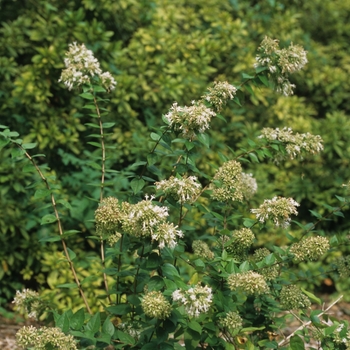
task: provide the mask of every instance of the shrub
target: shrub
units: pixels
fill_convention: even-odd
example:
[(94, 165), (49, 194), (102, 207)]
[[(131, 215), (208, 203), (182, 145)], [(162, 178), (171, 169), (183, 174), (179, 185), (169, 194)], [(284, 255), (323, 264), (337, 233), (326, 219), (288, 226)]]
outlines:
[[(87, 125), (98, 132), (88, 135), (95, 140), (89, 143), (97, 148), (89, 165), (100, 170), (100, 180), (92, 184), (98, 189), (95, 215), (96, 235), (88, 237), (100, 247), (101, 272), (105, 292), (96, 303), (104, 309), (93, 313), (84, 285), (92, 285), (90, 276), (81, 281), (75, 266), (77, 255), (67, 246), (67, 239), (72, 235), (80, 234), (78, 230), (65, 230), (61, 209), (70, 206), (52, 177), (28, 151), (36, 146), (18, 138), (18, 133), (1, 125), (1, 146), (12, 145), (13, 161), (36, 170), (41, 179), (33, 184), (36, 199), (50, 198), (51, 212), (42, 216), (41, 225), (56, 225), (57, 234), (48, 234), (46, 241), (62, 241), (65, 265), (72, 271), (74, 282), (56, 287), (73, 289), (80, 293), (84, 307), (74, 313), (69, 309), (63, 312), (51, 309), (56, 328), (24, 328), (17, 335), (18, 343), (24, 347), (47, 348), (104, 348), (109, 345), (116, 349), (180, 349), (184, 343), (187, 349), (283, 348), (304, 349), (304, 342), (315, 339), (323, 346), (336, 346), (346, 349), (349, 345), (348, 324), (327, 315), (328, 309), (310, 310), (311, 301), (320, 305), (320, 298), (297, 285), (304, 276), (299, 273), (298, 264), (302, 261), (318, 261), (331, 249), (336, 250), (348, 238), (337, 236), (329, 238), (316, 231), (317, 225), (332, 215), (341, 216), (348, 203), (347, 198), (338, 196), (339, 206), (330, 208), (326, 217), (312, 211), (318, 220), (313, 224), (304, 224), (294, 220), (300, 204), (291, 198), (276, 196), (252, 207), (250, 200), (258, 188), (254, 178), (243, 171), (243, 166), (272, 159), (278, 162), (323, 151), (323, 141), (319, 135), (294, 133), (291, 129), (263, 129), (259, 138), (245, 140), (250, 147), (232, 151), (229, 158), (222, 154), (222, 164), (208, 174), (201, 167), (210, 153), (211, 139), (207, 132), (209, 125), (225, 118), (217, 112), (230, 100), (239, 105), (245, 94), (253, 93), (253, 87), (267, 86), (287, 95), (293, 94), (294, 85), (289, 82), (289, 74), (303, 67), (306, 59), (304, 49), (292, 45), (280, 50), (277, 41), (265, 38), (259, 48), (253, 75), (244, 74), (242, 84), (215, 83), (199, 100), (193, 101), (190, 107), (173, 105), (163, 119), (164, 125), (150, 134), (152, 146), (146, 158), (121, 171), (108, 168), (107, 150), (114, 148), (107, 143), (109, 135), (106, 131), (115, 125), (103, 119), (107, 114), (105, 93), (116, 85), (112, 74), (102, 72), (98, 62), (84, 45), (71, 44), (65, 61), (66, 67), (60, 78), (69, 88), (81, 87), (80, 97), (86, 101), (84, 108), (92, 119)], [(15, 304), (35, 316), (46, 305), (35, 292), (26, 290), (17, 294)], [(264, 229), (270, 234), (285, 234), (286, 243), (257, 249), (253, 241)], [(286, 323), (286, 309), (302, 326), (286, 338), (282, 333)], [(118, 180), (130, 179), (130, 190), (111, 196), (104, 195)], [(346, 274), (347, 263), (340, 263), (342, 275)], [(280, 340), (269, 336), (280, 332)], [(292, 223), (299, 230), (289, 229)]]

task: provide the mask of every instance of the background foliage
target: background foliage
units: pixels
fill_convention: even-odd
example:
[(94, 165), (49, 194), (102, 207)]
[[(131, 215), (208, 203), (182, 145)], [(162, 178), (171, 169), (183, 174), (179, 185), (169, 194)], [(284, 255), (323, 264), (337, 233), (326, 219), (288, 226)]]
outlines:
[[(349, 179), (350, 142), (349, 101), (348, 97), (350, 62), (349, 47), (350, 25), (347, 16), (350, 10), (350, 2), (338, 0), (295, 1), (206, 1), (192, 0), (175, 2), (168, 0), (142, 1), (135, 0), (105, 1), (25, 1), (20, 7), (17, 1), (0, 1), (1, 24), (0, 36), (0, 122), (19, 132), (26, 142), (36, 142), (45, 156), (38, 159), (50, 168), (57, 184), (70, 198), (69, 216), (66, 223), (67, 228), (82, 230), (81, 236), (70, 244), (93, 253), (96, 249), (93, 242), (83, 237), (93, 233), (92, 217), (97, 204), (87, 198), (94, 197), (94, 188), (85, 184), (97, 180), (100, 172), (86, 161), (95, 150), (87, 144), (87, 117), (81, 112), (82, 100), (63, 88), (58, 81), (68, 43), (75, 41), (85, 44), (94, 51), (104, 69), (115, 75), (118, 85), (111, 98), (109, 121), (116, 122), (112, 137), (116, 147), (108, 167), (117, 170), (126, 169), (116, 182), (110, 174), (113, 194), (123, 196), (122, 192), (128, 185), (127, 178), (134, 170), (126, 168), (134, 161), (143, 160), (150, 146), (146, 129), (161, 124), (161, 115), (166, 113), (174, 100), (183, 105), (202, 95), (212, 80), (227, 80), (232, 83), (241, 81), (240, 71), (251, 72), (257, 46), (265, 35), (279, 39), (283, 46), (291, 42), (303, 45), (308, 52), (309, 63), (299, 76), (293, 77), (298, 88), (292, 98), (278, 96), (260, 87), (242, 108), (230, 103), (224, 113), (230, 122), (219, 122), (211, 131), (214, 152), (210, 154), (211, 164), (203, 164), (203, 170), (213, 173), (212, 167), (219, 164), (224, 142), (233, 147), (247, 147), (247, 138), (253, 139), (261, 128), (290, 126), (296, 131), (320, 134), (325, 142), (325, 152), (319, 157), (305, 160), (298, 168), (291, 161), (279, 167), (271, 163), (256, 167), (250, 163), (244, 172), (253, 172), (258, 181), (259, 191), (256, 202), (282, 193), (302, 203), (298, 220), (306, 223), (313, 219), (309, 209), (317, 209), (322, 215), (328, 211), (322, 204), (337, 205), (333, 194), (339, 194), (341, 185)], [(50, 235), (46, 227), (36, 228), (46, 208), (39, 207), (38, 200), (27, 186), (33, 180), (19, 168), (14, 172), (9, 150), (3, 149), (0, 154), (1, 201), (0, 206), (0, 286), (0, 297), (9, 300), (21, 285), (32, 287), (40, 283), (50, 289), (50, 264), (40, 265), (40, 261), (46, 262), (53, 248), (37, 241)], [(332, 223), (323, 222), (321, 227), (327, 234), (349, 231), (349, 224), (340, 218)], [(270, 237), (262, 235), (258, 244), (264, 244)], [(337, 289), (348, 288), (338, 283)]]

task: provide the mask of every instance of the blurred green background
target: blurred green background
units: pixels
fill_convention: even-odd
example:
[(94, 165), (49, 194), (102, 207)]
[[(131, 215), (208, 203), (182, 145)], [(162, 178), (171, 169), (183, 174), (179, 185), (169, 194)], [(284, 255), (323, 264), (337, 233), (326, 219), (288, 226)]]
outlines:
[[(212, 149), (200, 168), (212, 175), (212, 165), (220, 164), (219, 153), (228, 154), (225, 143), (232, 148), (247, 147), (247, 138), (254, 139), (263, 127), (292, 127), (294, 131), (320, 134), (324, 140), (325, 151), (320, 155), (277, 165), (270, 162), (259, 164), (244, 164), (244, 171), (254, 173), (260, 189), (251, 204), (254, 208), (265, 199), (277, 195), (292, 197), (301, 203), (298, 220), (304, 223), (314, 220), (309, 209), (325, 214), (329, 211), (323, 204), (338, 205), (335, 194), (343, 195), (342, 184), (350, 180), (350, 123), (348, 116), (350, 109), (350, 60), (349, 47), (350, 37), (350, 0), (279, 1), (199, 0), (99, 0), (26, 0), (0, 0), (0, 123), (18, 131), (25, 141), (38, 143), (39, 163), (47, 166), (62, 194), (71, 206), (63, 212), (65, 229), (79, 229), (81, 234), (69, 240), (69, 245), (79, 255), (79, 271), (88, 266), (94, 275), (100, 268), (95, 262), (98, 249), (86, 236), (94, 233), (93, 214), (97, 204), (88, 198), (98, 198), (98, 189), (87, 184), (99, 180), (99, 172), (88, 162), (96, 151), (87, 143), (89, 131), (84, 124), (90, 121), (82, 109), (83, 102), (76, 91), (69, 91), (58, 81), (62, 69), (64, 56), (70, 42), (83, 43), (94, 52), (103, 69), (111, 72), (119, 83), (110, 96), (108, 121), (116, 122), (109, 140), (116, 148), (108, 154), (108, 167), (124, 173), (106, 179), (112, 184), (107, 193), (121, 197), (128, 187), (128, 167), (135, 161), (144, 160), (150, 147), (149, 130), (162, 124), (161, 116), (168, 111), (173, 102), (189, 105), (191, 100), (200, 98), (213, 80), (226, 80), (236, 85), (242, 81), (242, 73), (252, 73), (256, 50), (265, 35), (278, 39), (282, 48), (292, 43), (302, 45), (308, 52), (309, 63), (303, 71), (290, 78), (297, 87), (293, 97), (283, 97), (266, 88), (257, 89), (242, 102), (242, 107), (232, 103), (222, 112), (228, 122), (215, 120), (210, 129)], [(17, 166), (10, 157), (11, 149), (3, 148), (0, 153), (0, 302), (5, 303), (12, 299), (16, 289), (24, 288), (43, 289), (48, 296), (57, 284), (71, 282), (65, 263), (59, 261), (61, 247), (55, 243), (49, 244), (38, 241), (52, 234), (55, 226), (40, 226), (41, 217), (51, 209), (42, 204), (28, 185), (37, 179), (36, 174), (23, 172), (21, 160)], [(339, 281), (334, 273), (326, 283), (323, 274), (307, 287), (321, 293), (349, 290), (349, 282)], [(350, 227), (348, 220), (338, 217), (317, 226), (326, 236), (347, 233)], [(56, 302), (66, 306), (75, 305), (75, 292), (51, 294)], [(256, 244), (285, 243), (279, 234), (273, 243), (271, 233), (261, 233)], [(323, 262), (304, 266), (305, 270), (323, 271)], [(342, 253), (331, 253), (326, 256), (327, 263), (331, 263)], [(102, 284), (97, 278), (95, 288)], [(344, 246), (343, 255), (349, 250)]]

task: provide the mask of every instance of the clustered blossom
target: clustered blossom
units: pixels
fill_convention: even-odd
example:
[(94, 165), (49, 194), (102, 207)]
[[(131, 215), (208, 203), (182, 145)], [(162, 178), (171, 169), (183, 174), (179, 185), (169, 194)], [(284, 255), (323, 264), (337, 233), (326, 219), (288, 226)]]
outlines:
[(38, 293), (29, 289), (25, 289), (21, 292), (16, 290), (16, 295), (13, 301), (15, 307), (21, 314), (26, 315), (30, 318), (37, 319), (40, 314), (43, 310), (44, 307), (41, 299)]
[(240, 163), (234, 160), (226, 162), (219, 168), (214, 177), (212, 182), (209, 187), (212, 191), (211, 197), (216, 200), (224, 202), (228, 200), (237, 201), (243, 201), (242, 182), (242, 168)]
[(344, 348), (340, 346), (342, 345), (344, 345), (346, 346), (346, 350), (349, 350), (350, 348), (350, 332), (344, 323), (340, 323), (336, 329), (329, 335), (331, 337), (335, 344), (336, 344), (341, 348), (343, 349)]
[(350, 275), (350, 257), (349, 255), (345, 257), (341, 257), (341, 258), (337, 260), (337, 269), (340, 276), (340, 277), (344, 278), (345, 277), (349, 277)]
[(78, 45), (75, 41), (71, 44), (69, 44), (69, 50), (66, 54), (65, 63), (66, 68), (62, 72), (59, 82), (63, 82), (68, 88), (70, 90), (74, 87), (86, 84), (91, 84), (91, 77), (98, 76), (102, 84), (107, 90), (113, 90), (116, 85), (116, 81), (109, 72), (102, 72), (99, 62), (94, 56), (92, 51), (87, 49), (84, 44)]
[(286, 151), (290, 158), (293, 159), (299, 155), (303, 151), (313, 154), (318, 153), (323, 150), (323, 141), (321, 136), (308, 133), (298, 134), (300, 133), (293, 133), (293, 129), (285, 127), (283, 129), (275, 128), (277, 129), (268, 128), (264, 128), (261, 132), (260, 138), (264, 138), (270, 141), (279, 141), (286, 145)]
[(183, 235), (182, 231), (177, 229), (177, 226), (174, 226), (173, 223), (164, 222), (164, 223), (159, 224), (159, 225), (155, 231), (153, 232), (151, 236), (152, 240), (158, 241), (158, 245), (160, 249), (162, 249), (166, 246), (170, 248), (174, 248), (177, 244), (177, 238), (179, 237), (183, 237)]
[(192, 106), (188, 107), (186, 106), (182, 107), (175, 103), (172, 106), (169, 111), (164, 117), (168, 122), (170, 126), (176, 130), (180, 131), (183, 136), (188, 139), (192, 139), (198, 133), (203, 133), (209, 128), (209, 124), (212, 117), (215, 117), (216, 113), (212, 110), (204, 105), (203, 103), (192, 101)]
[(241, 316), (238, 313), (234, 312), (228, 312), (225, 317), (219, 319), (219, 323), (221, 326), (222, 327), (227, 329), (231, 331), (242, 328), (243, 324), (243, 320)]
[(246, 271), (248, 272), (237, 273), (229, 275), (228, 282), (229, 288), (233, 291), (239, 290), (249, 295), (260, 295), (264, 294), (269, 293), (269, 289), (265, 279), (262, 275), (253, 271)]
[[(264, 277), (267, 281), (274, 280), (279, 274), (279, 264), (275, 264), (271, 266), (262, 267), (264, 268), (259, 269), (259, 273), (264, 276)], [(252, 261), (256, 263), (261, 262), (266, 257), (272, 253), (266, 248), (261, 248), (256, 250), (255, 251), (252, 257)]]
[(196, 285), (195, 287), (192, 287), (187, 290), (180, 289), (176, 290), (172, 293), (172, 299), (179, 302), (179, 303), (184, 305), (185, 310), (188, 315), (192, 317), (198, 317), (202, 313), (208, 312), (210, 307), (212, 303), (212, 299), (213, 297), (211, 288), (207, 286)]
[(232, 254), (234, 258), (238, 261), (243, 261), (247, 258), (249, 249), (253, 243), (255, 239), (255, 236), (252, 231), (248, 228), (241, 228), (243, 229), (233, 231), (232, 234), (233, 241), (226, 248), (228, 252)]
[(295, 285), (286, 285), (288, 286), (283, 286), (281, 291), (280, 294), (280, 301), (282, 308), (286, 309), (287, 310), (300, 309), (304, 309), (310, 307), (311, 303), (308, 297)]
[(107, 197), (102, 201), (97, 209), (96, 208), (95, 215), (96, 231), (100, 234), (113, 234), (120, 228), (122, 219), (122, 213), (120, 205), (117, 198), (111, 197)]
[(180, 203), (192, 203), (196, 200), (200, 193), (202, 187), (198, 180), (196, 176), (191, 176), (179, 178), (172, 176), (168, 180), (164, 180), (155, 183), (157, 189), (164, 191), (164, 193), (172, 197)]
[(59, 328), (53, 327), (46, 327), (36, 328), (33, 326), (25, 326), (16, 333), (16, 338), (17, 344), (25, 348), (29, 347), (37, 350), (56, 349), (73, 350), (77, 350), (77, 347), (73, 335), (65, 335)]
[(291, 220), (290, 215), (298, 215), (296, 208), (300, 204), (291, 198), (275, 197), (270, 200), (264, 200), (264, 203), (260, 205), (259, 209), (251, 209), (251, 211), (261, 223), (265, 223), (269, 219), (271, 219), (277, 227), (281, 227), (285, 228), (289, 226)]
[(192, 247), (194, 254), (206, 259), (210, 260), (214, 258), (214, 254), (210, 249), (208, 245), (208, 244), (203, 241), (199, 240), (194, 240), (192, 244)]
[(145, 314), (150, 317), (155, 318), (161, 319), (165, 319), (169, 317), (171, 313), (171, 306), (170, 304), (162, 294), (161, 292), (157, 291), (153, 291), (151, 292), (146, 294), (143, 298), (141, 304), (141, 306)]
[(208, 88), (208, 92), (206, 95), (202, 96), (202, 99), (208, 102), (212, 105), (214, 110), (218, 113), (219, 113), (226, 104), (228, 100), (232, 100), (236, 94), (237, 90), (237, 88), (225, 81), (226, 82), (214, 82), (214, 86)]
[(297, 261), (308, 261), (306, 260), (315, 261), (319, 259), (319, 258), (327, 252), (330, 247), (328, 238), (320, 236), (316, 236), (314, 237), (308, 237), (304, 239), (297, 243), (292, 244), (290, 251), (294, 256)]
[(258, 188), (256, 179), (255, 179), (251, 173), (247, 174), (247, 173), (242, 172), (241, 177), (241, 190), (243, 194), (243, 197), (247, 200), (251, 199), (257, 191)]
[(150, 197), (150, 199), (146, 198), (146, 199), (135, 204), (129, 204), (127, 210), (128, 211), (124, 213), (125, 217), (123, 218), (122, 227), (125, 232), (131, 235), (138, 237), (144, 237), (148, 236), (151, 237), (155, 232), (160, 224), (164, 223), (169, 214), (168, 213), (168, 208), (155, 205), (152, 202), (153, 197)]
[(286, 96), (292, 95), (295, 85), (290, 83), (287, 75), (300, 70), (305, 66), (308, 61), (306, 56), (307, 52), (300, 46), (291, 44), (288, 48), (280, 49), (279, 46), (278, 40), (274, 40), (266, 36), (258, 48), (258, 54), (256, 57), (255, 67), (267, 67), (272, 81), (274, 82), (276, 91)]

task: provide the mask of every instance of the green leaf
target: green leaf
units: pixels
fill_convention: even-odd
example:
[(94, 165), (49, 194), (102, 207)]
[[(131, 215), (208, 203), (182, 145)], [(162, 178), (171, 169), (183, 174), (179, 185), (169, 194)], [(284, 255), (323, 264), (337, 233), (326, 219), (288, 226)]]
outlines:
[(85, 99), (89, 100), (93, 100), (94, 98), (93, 94), (85, 92), (86, 93), (81, 93), (79, 96)]
[(134, 193), (135, 194), (136, 194), (144, 187), (145, 183), (145, 181), (141, 178), (142, 179), (138, 179), (134, 178), (131, 182), (130, 185)]
[(41, 220), (41, 225), (43, 225), (53, 223), (57, 221), (57, 220), (56, 216), (51, 214), (46, 214), (48, 215), (43, 216)]
[(78, 287), (76, 283), (64, 283), (66, 284), (62, 284), (55, 286), (58, 288), (66, 288), (71, 289), (76, 288)]
[(76, 254), (69, 248), (67, 248), (67, 249), (69, 256), (70, 260), (74, 260), (76, 258)]
[(157, 141), (161, 139), (161, 136), (153, 132), (150, 134), (150, 136), (152, 140)]
[(202, 144), (208, 148), (210, 148), (210, 139), (208, 135), (206, 134), (199, 134), (198, 133), (197, 138)]
[(89, 144), (95, 147), (100, 148), (102, 147), (101, 143), (91, 141), (86, 143)]
[(37, 189), (34, 195), (35, 200), (36, 199), (40, 199), (44, 198), (52, 193), (51, 192), (49, 189)]
[(313, 216), (314, 216), (318, 219), (321, 219), (322, 217), (323, 216), (318, 213), (312, 210), (309, 210)]
[(112, 322), (111, 322), (109, 318), (105, 318), (107, 319), (105, 320), (103, 325), (102, 328), (103, 333), (105, 333), (111, 336), (113, 336), (115, 331), (115, 328)]
[(310, 300), (311, 300), (316, 303), (320, 305), (322, 304), (322, 302), (320, 298), (316, 297), (313, 293), (309, 292), (302, 288), (301, 287), (302, 292), (310, 298)]
[(244, 218), (243, 225), (248, 228), (252, 227), (256, 222), (257, 221), (249, 218)]
[(114, 126), (116, 123), (112, 122), (105, 122), (107, 123), (103, 123), (102, 125), (104, 129), (110, 128)]
[(88, 126), (93, 128), (100, 129), (100, 126), (98, 124), (90, 123), (85, 123), (84, 125)]
[[(122, 343), (130, 345), (134, 345), (136, 341), (135, 340), (133, 337), (128, 334), (123, 332), (119, 330), (116, 330), (116, 335), (117, 339), (119, 339)], [(152, 348), (154, 350), (155, 348), (154, 344)]]
[(290, 338), (290, 348), (294, 350), (303, 350), (305, 349), (304, 342), (301, 337), (297, 336), (299, 335), (294, 335), (294, 336)]
[(85, 317), (84, 309), (82, 308), (81, 308), (71, 317), (70, 322), (70, 327), (75, 330), (80, 330), (82, 327), (84, 323)]
[(56, 327), (60, 328), (63, 332), (68, 332), (70, 325), (69, 317), (69, 313), (71, 313), (70, 309), (69, 311), (64, 312), (63, 314), (55, 318), (55, 323)]
[(36, 147), (37, 145), (37, 143), (24, 143), (26, 144), (22, 144), (23, 149), (32, 149)]
[(48, 236), (40, 239), (39, 242), (54, 242), (59, 241), (61, 240), (61, 236), (60, 235), (56, 235), (54, 236)]
[[(61, 204), (68, 209), (72, 209), (72, 207), (66, 200), (62, 199), (58, 200), (55, 202)], [(75, 232), (79, 232), (81, 231), (77, 231)]]
[(87, 322), (86, 327), (85, 325), (86, 330), (90, 331), (93, 333), (94, 333), (98, 332), (101, 326), (101, 323), (100, 314), (98, 311), (96, 314), (92, 316), (88, 323)]
[(199, 333), (200, 333), (202, 332), (202, 328), (199, 323), (193, 320), (189, 322), (188, 325), (189, 328)]
[(131, 306), (128, 304), (120, 304), (112, 306), (106, 308), (107, 311), (114, 315), (120, 315), (118, 316), (124, 315), (130, 312), (131, 310)]
[(247, 155), (251, 158), (252, 162), (259, 163), (259, 160), (255, 153), (250, 153)]
[(262, 75), (258, 75), (259, 80), (267, 87), (269, 87), (269, 85), (270, 85), (268, 80), (266, 76)]
[(254, 76), (244, 73), (242, 73), (242, 78), (245, 79), (253, 79), (254, 77)]
[(174, 276), (180, 277), (179, 276), (179, 274), (177, 270), (174, 266), (169, 263), (165, 263), (161, 268), (162, 271), (164, 276), (172, 280), (174, 280)]

